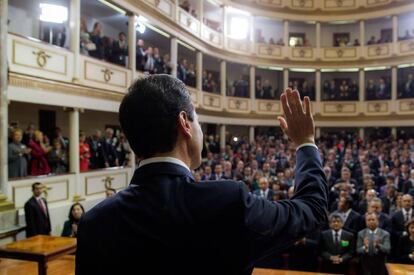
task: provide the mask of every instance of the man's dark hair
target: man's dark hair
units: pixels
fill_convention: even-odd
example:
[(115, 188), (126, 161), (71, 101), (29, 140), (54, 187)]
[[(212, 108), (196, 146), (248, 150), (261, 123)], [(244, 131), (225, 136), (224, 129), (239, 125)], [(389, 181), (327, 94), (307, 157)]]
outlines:
[(190, 96), (183, 82), (169, 75), (162, 74), (149, 76), (138, 80), (129, 87), (128, 92), (122, 101), (119, 111), (119, 118), (122, 129), (136, 155), (140, 158), (148, 158), (153, 156), (158, 153), (163, 153), (168, 152), (174, 149), (178, 135), (178, 130), (177, 125), (179, 112), (185, 111), (190, 121), (194, 119), (193, 113), (194, 111)]
[(344, 223), (343, 217), (339, 214), (337, 213), (334, 213), (330, 214), (329, 218), (329, 222), (331, 222), (335, 219), (336, 221), (336, 219), (341, 221), (341, 223)]
[(32, 184), (32, 191), (34, 191), (37, 186), (42, 184), (40, 182), (36, 182)]

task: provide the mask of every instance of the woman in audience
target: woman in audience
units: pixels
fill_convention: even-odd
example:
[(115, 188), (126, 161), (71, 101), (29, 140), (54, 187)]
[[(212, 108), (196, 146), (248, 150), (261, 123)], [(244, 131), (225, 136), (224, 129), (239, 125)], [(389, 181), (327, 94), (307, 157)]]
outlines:
[(49, 163), (53, 174), (59, 174), (67, 172), (68, 165), (68, 161), (66, 151), (62, 149), (62, 147), (61, 143), (58, 139), (54, 139), (52, 143), (53, 147), (51, 151), (49, 152), (48, 157)]
[(86, 141), (86, 137), (84, 133), (82, 131), (79, 136), (79, 145), (80, 165), (80, 171), (87, 171), (89, 168), (89, 161), (90, 157), (91, 157), (89, 144), (84, 141)]
[(125, 137), (124, 133), (120, 133), (119, 135), (119, 139), (117, 142), (116, 146), (116, 150), (118, 157), (120, 167), (121, 166), (126, 166), (130, 165), (130, 158), (131, 150), (128, 142)]
[(103, 59), (104, 55), (104, 49), (103, 40), (101, 36), (102, 31), (102, 27), (100, 23), (99, 22), (95, 22), (92, 33), (90, 34), (90, 38), (91, 42), (95, 44), (95, 49), (93, 50), (89, 50), (89, 55), (96, 58), (101, 59)]
[(81, 218), (84, 214), (85, 212), (84, 208), (81, 204), (77, 202), (72, 205), (69, 212), (68, 219), (69, 220), (65, 221), (61, 236), (64, 237), (76, 237), (77, 235), (77, 231), (79, 222)]
[(46, 157), (50, 150), (50, 147), (48, 147), (43, 143), (44, 139), (42, 131), (35, 130), (33, 139), (29, 141), (29, 145), (28, 146), (31, 150), (30, 173), (30, 174), (35, 176), (40, 175), (45, 175), (50, 173), (51, 171)]
[(82, 18), (80, 24), (80, 53), (85, 55), (89, 55), (89, 50), (95, 50), (96, 48), (95, 44), (93, 44), (90, 40), (90, 36), (89, 32), (87, 28), (87, 23), (86, 18)]
[(22, 177), (27, 176), (27, 158), (32, 150), (26, 147), (22, 142), (22, 129), (14, 129), (12, 132), (12, 142), (8, 146), (8, 174), (9, 178), (18, 177)]
[(397, 258), (399, 262), (407, 264), (414, 264), (414, 219), (410, 219), (406, 224), (405, 226), (407, 235), (403, 235), (400, 240), (396, 251), (398, 256)]

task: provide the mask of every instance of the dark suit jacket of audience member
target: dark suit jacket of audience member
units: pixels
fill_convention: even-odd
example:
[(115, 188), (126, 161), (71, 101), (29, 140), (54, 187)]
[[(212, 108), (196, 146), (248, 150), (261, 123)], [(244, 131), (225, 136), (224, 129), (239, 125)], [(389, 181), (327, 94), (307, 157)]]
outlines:
[(99, 59), (103, 59), (104, 57), (104, 50), (103, 41), (102, 37), (101, 37), (97, 35), (90, 35), (90, 41), (95, 44), (96, 48), (95, 50), (89, 50), (88, 52), (91, 57), (94, 57)]
[(128, 47), (122, 48), (120, 47), (119, 40), (117, 40), (113, 42), (112, 49), (112, 62), (124, 66), (126, 65), (126, 58), (128, 55)]
[[(402, 210), (401, 210), (394, 213), (391, 218), (391, 234), (392, 254), (393, 256), (397, 256), (398, 254), (397, 246), (405, 231), (405, 218), (403, 214)], [(414, 211), (412, 211), (410, 219), (414, 217)]]
[(289, 250), (289, 269), (293, 270), (308, 271), (315, 271), (317, 268), (318, 246), (320, 237), (320, 230), (307, 234), (305, 237), (305, 244), (301, 243), (293, 245)]
[[(335, 246), (334, 239), (333, 231), (334, 230), (330, 229), (322, 232), (320, 243), (320, 248), (321, 254), (323, 261), (323, 272), (334, 273), (345, 273), (348, 265), (348, 261), (352, 258), (353, 252), (355, 248), (355, 239), (352, 233), (342, 229), (339, 244)], [(330, 256), (340, 255), (342, 259), (342, 264), (333, 264), (330, 259)]]
[(89, 167), (92, 169), (104, 168), (105, 158), (106, 160), (105, 154), (104, 150), (103, 152), (102, 140), (93, 141), (92, 139), (88, 139), (88, 144), (90, 148), (90, 156), (91, 154), (90, 161)]
[(384, 230), (378, 227), (376, 232), (375, 237), (379, 242), (379, 246), (374, 250), (372, 256), (370, 253), (366, 253), (364, 249), (364, 239), (369, 237), (369, 229), (363, 229), (358, 233), (357, 246), (356, 250), (358, 255), (360, 255), (361, 265), (363, 274), (376, 275), (386, 275), (387, 273), (385, 265), (386, 260), (391, 248), (390, 241), (390, 237), (389, 233)]
[(275, 203), (260, 199), (250, 194), (243, 183), (232, 181), (215, 181), (195, 183), (191, 172), (184, 167), (171, 163), (155, 163), (144, 165), (136, 170), (129, 187), (97, 205), (83, 216), (79, 225), (76, 264), (76, 275), (140, 274), (250, 274), (256, 261), (291, 245), (294, 241), (319, 227), (326, 220), (327, 200), (327, 188), (318, 150), (312, 147), (304, 147), (297, 151), (296, 180), (296, 192), (292, 199)]
[(26, 225), (26, 237), (29, 237), (41, 234), (44, 235), (49, 235), (51, 231), (51, 227), (50, 218), (49, 212), (46, 200), (42, 198), (46, 208), (46, 216), (45, 214), (35, 197), (31, 197), (24, 205)]
[(106, 163), (107, 161), (110, 167), (116, 166), (115, 165), (115, 160), (118, 159), (116, 149), (113, 143), (113, 140), (112, 140), (108, 143), (104, 137), (101, 142), (102, 145), (102, 149), (104, 153), (103, 156)]
[[(392, 231), (391, 220), (388, 215), (384, 214), (385, 213), (380, 213), (379, 217), (379, 222), (378, 227), (388, 232), (389, 234)], [(365, 214), (360, 216), (360, 226), (361, 228), (365, 228), (366, 227)]]
[(410, 259), (409, 254), (412, 254), (414, 251), (414, 241), (410, 239), (408, 235), (407, 235), (400, 238), (396, 251), (397, 254), (396, 261), (400, 263), (407, 264), (414, 264), (414, 261)]
[[(268, 193), (267, 191), (266, 199), (271, 200), (269, 201), (273, 201), (273, 199), (274, 191), (272, 189), (268, 188)], [(262, 190), (260, 189), (256, 190), (252, 193), (255, 194), (257, 196), (262, 197), (262, 192), (261, 194)]]
[[(358, 232), (364, 228), (366, 226), (362, 227), (361, 226), (361, 220), (360, 216), (356, 211), (352, 210), (351, 210), (346, 219), (344, 222), (343, 229), (353, 234), (356, 236)], [(338, 211), (333, 212), (341, 215), (342, 213)]]
[(142, 71), (144, 70), (144, 66), (145, 54), (146, 56), (145, 51), (143, 48), (137, 46), (136, 49), (136, 69), (140, 71)]

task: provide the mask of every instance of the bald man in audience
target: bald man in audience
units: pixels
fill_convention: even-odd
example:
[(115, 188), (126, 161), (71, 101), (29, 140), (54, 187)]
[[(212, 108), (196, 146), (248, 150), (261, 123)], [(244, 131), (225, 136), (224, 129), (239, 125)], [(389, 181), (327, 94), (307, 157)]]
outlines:
[(259, 181), (259, 189), (254, 191), (254, 194), (265, 199), (272, 201), (274, 192), (273, 190), (269, 188), (269, 183), (267, 178), (265, 177), (261, 177)]

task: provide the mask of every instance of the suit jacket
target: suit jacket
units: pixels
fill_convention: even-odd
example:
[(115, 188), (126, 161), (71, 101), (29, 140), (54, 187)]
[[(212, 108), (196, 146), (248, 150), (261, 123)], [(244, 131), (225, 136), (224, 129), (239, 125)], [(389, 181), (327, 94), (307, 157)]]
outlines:
[[(386, 231), (378, 227), (375, 236), (379, 241), (379, 246), (375, 249), (374, 254), (377, 255), (384, 255), (384, 256), (390, 253), (390, 234)], [(358, 234), (357, 244), (357, 248), (356, 250), (358, 254), (362, 255), (366, 255), (367, 253), (365, 252), (364, 245), (364, 239), (369, 237), (369, 229), (365, 229), (361, 230)]]
[(321, 254), (324, 261), (330, 261), (330, 257), (334, 255), (340, 255), (344, 262), (351, 260), (355, 245), (354, 235), (346, 230), (342, 230), (340, 238), (340, 244), (337, 248), (334, 243), (332, 230), (330, 229), (322, 232), (320, 244)]
[[(272, 189), (268, 189), (267, 196), (266, 194), (266, 199), (271, 200), (269, 201), (273, 201), (273, 197), (274, 193)], [(259, 189), (257, 191), (256, 189), (253, 193), (257, 196), (262, 197), (261, 191), (263, 190)]]
[[(391, 220), (392, 234), (396, 236), (396, 240), (399, 240), (405, 230), (405, 221), (402, 210), (399, 210), (392, 215)], [(412, 219), (414, 216), (414, 211), (412, 211), (411, 216)]]
[(214, 181), (195, 183), (191, 172), (180, 165), (169, 163), (152, 163), (137, 168), (129, 187), (97, 205), (83, 216), (78, 227), (78, 241), (76, 261), (76, 275), (137, 274), (250, 274), (256, 261), (289, 246), (297, 239), (318, 228), (326, 221), (328, 189), (317, 149), (309, 146), (298, 149), (296, 171), (296, 192), (292, 199), (275, 203), (264, 200), (250, 194), (242, 182), (228, 181)]
[(29, 237), (41, 234), (44, 235), (49, 235), (51, 230), (50, 216), (46, 200), (43, 197), (42, 199), (45, 205), (47, 215), (46, 215), (37, 201), (35, 197), (31, 197), (24, 205), (26, 225), (26, 237)]
[[(360, 220), (360, 215), (355, 211), (353, 210), (352, 209), (344, 222), (343, 229), (355, 235), (354, 236), (362, 229), (361, 227)], [(335, 211), (335, 213), (337, 213), (341, 215), (342, 213), (338, 211)]]

